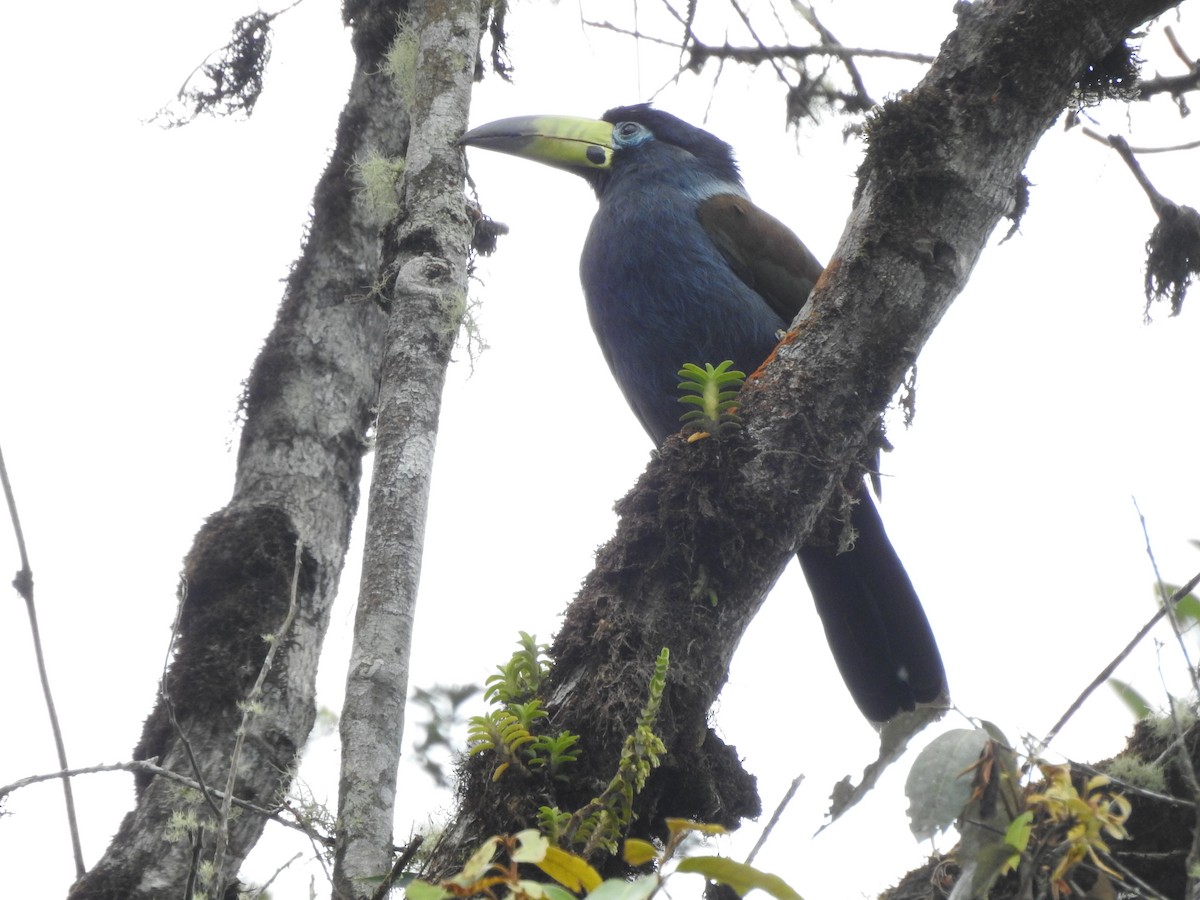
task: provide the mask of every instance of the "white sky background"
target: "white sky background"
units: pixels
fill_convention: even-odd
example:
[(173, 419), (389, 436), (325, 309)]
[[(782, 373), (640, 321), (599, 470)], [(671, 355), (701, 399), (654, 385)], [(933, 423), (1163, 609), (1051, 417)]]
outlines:
[[(278, 21), (265, 93), (251, 122), (204, 121), (170, 132), (143, 123), (250, 7), (238, 4), (71, 3), (57, 5), (54, 26), (31, 4), (6, 9), (0, 40), (5, 128), (0, 326), (0, 434), (34, 566), (42, 632), (72, 765), (127, 760), (152, 703), (173, 615), (175, 580), (196, 528), (227, 501), (235, 463), (237, 394), (274, 316), (331, 140), (352, 66), (337, 2), (310, 0)], [(1053, 129), (1031, 161), (1032, 206), (1016, 239), (990, 248), (920, 359), (915, 426), (892, 426), (882, 511), (937, 631), (955, 699), (965, 714), (994, 720), (1012, 738), (1043, 733), (1152, 611), (1151, 574), (1132, 497), (1142, 505), (1165, 579), (1181, 583), (1200, 568), (1197, 464), (1200, 324), (1194, 296), (1181, 317), (1142, 324), (1143, 244), (1155, 221), (1144, 197), (1116, 155), (1078, 133)], [(470, 158), (485, 210), (513, 228), (473, 288), (488, 349), (472, 370), (461, 350), (446, 395), (414, 652), (413, 684), (480, 681), (511, 652), (519, 628), (547, 638), (614, 523), (610, 508), (643, 468), (650, 448), (595, 351), (577, 280), (577, 256), (595, 203), (581, 179), (482, 151)], [(797, 773), (808, 779), (757, 864), (784, 876), (809, 899), (873, 895), (929, 851), (911, 840), (903, 813), (903, 762), (864, 806), (814, 840), (832, 783), (873, 759), (875, 737), (840, 684), (801, 578), (789, 570), (745, 639), (714, 717), (719, 732), (743, 754), (769, 810)], [(861, 146), (842, 143), (838, 119), (796, 135), (783, 133), (782, 90), (771, 72), (728, 71), (714, 94), (711, 68), (661, 93), (659, 104), (735, 144), (752, 197), (792, 226), (822, 259), (833, 250), (849, 207)], [(674, 72), (674, 57), (611, 35), (582, 31), (576, 5), (520, 4), (510, 20), (515, 85), (491, 78), (476, 90), (473, 123), (526, 112), (595, 115), (614, 105), (648, 99)], [(58, 783), (47, 783), (12, 795), (0, 820), (0, 896), (61, 897), (74, 876)], [(0, 604), (5, 723), (0, 742), (0, 784), (56, 768), (21, 601)], [(825, 22), (845, 43), (933, 53), (953, 24), (949, 3), (842, 3), (819, 6)], [(87, 864), (95, 863), (132, 799), (132, 777), (109, 773), (75, 780)], [(1118, 750), (1132, 722), (1103, 690), (1061, 735), (1055, 752), (1097, 760)], [(1101, 132), (1134, 128), (1135, 145), (1196, 140), (1196, 125), (1163, 101), (1100, 110)], [(321, 705), (339, 708), (359, 566), (352, 549), (319, 678)], [(1199, 205), (1194, 152), (1142, 158), (1158, 188), (1180, 202)], [(450, 800), (405, 763), (396, 840)], [(325, 736), (308, 747), (303, 774), (317, 797), (335, 803), (337, 740)], [(307, 843), (273, 826), (242, 874), (261, 881)], [(876, 99), (916, 82), (922, 70), (909, 64), (860, 64)], [(1147, 643), (1119, 674), (1161, 699), (1155, 648)], [(297, 862), (272, 890), (279, 897), (304, 896), (317, 869)], [(1157, 33), (1142, 54), (1168, 73), (1178, 64)], [(1183, 690), (1179, 651), (1169, 642), (1160, 656), (1169, 681)], [(8, 525), (0, 528), (0, 570), (19, 567)], [(1178, 31), (1193, 55), (1200, 43), (1194, 21)], [(743, 857), (758, 828), (751, 824), (733, 852)]]

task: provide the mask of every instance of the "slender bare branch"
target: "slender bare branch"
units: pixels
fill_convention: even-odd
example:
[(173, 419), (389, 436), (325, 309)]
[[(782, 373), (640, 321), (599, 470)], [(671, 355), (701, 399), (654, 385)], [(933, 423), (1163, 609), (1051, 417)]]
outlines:
[(1184, 640), (1183, 628), (1175, 612), (1175, 605), (1163, 580), (1151, 542), (1145, 517), (1135, 499), (1134, 505), (1137, 512), (1145, 543), (1145, 549), (1154, 573), (1163, 611), (1170, 624), (1179, 644), (1186, 668), (1191, 678), (1194, 691), (1200, 696), (1200, 678), (1192, 661)]
[(718, 58), (753, 64), (759, 64), (771, 58), (801, 60), (814, 56), (827, 56), (842, 59), (865, 58), (889, 59), (925, 65), (933, 63), (933, 57), (926, 54), (877, 48), (849, 47), (838, 44), (825, 43), (810, 45), (737, 46), (726, 43), (719, 45), (711, 45), (695, 42), (690, 48), (691, 57), (697, 67), (709, 58)]
[[(794, 3), (794, 8), (819, 35), (824, 45), (836, 47), (843, 45), (820, 20), (812, 6), (807, 4)], [(856, 65), (852, 56), (841, 56), (840, 59), (850, 78), (855, 90), (859, 97), (862, 109), (868, 109), (874, 106), (875, 102), (870, 96), (866, 88), (865, 83)]]
[(1200, 59), (1194, 59), (1185, 51), (1171, 27), (1166, 26), (1164, 33), (1174, 52), (1187, 68), (1186, 72), (1180, 75), (1166, 76), (1160, 75), (1150, 79), (1142, 80), (1139, 84), (1139, 99), (1146, 100), (1153, 96), (1164, 93), (1170, 94), (1179, 107), (1182, 117), (1190, 113), (1182, 94), (1200, 89)]
[[(1200, 140), (1181, 144), (1159, 147), (1137, 146), (1129, 146), (1129, 150), (1135, 154), (1144, 154), (1176, 152), (1200, 148)], [(1085, 126), (1082, 130), (1086, 136), (1106, 145), (1110, 145), (1109, 138)]]
[(791, 783), (773, 812), (766, 826), (745, 860), (745, 865), (751, 865), (757, 854), (766, 843), (772, 832), (781, 818), (783, 813), (794, 797), (805, 776), (800, 773)]
[(1081, 693), (1041, 741), (1039, 752), (1043, 752), (1070, 719), (1098, 687), (1105, 682), (1141, 641), (1166, 614), (1169, 605), (1172, 609), (1200, 583), (1199, 572), (1171, 596), (1168, 602), (1163, 604), (1124, 647), (1100, 672)]
[[(27, 776), (9, 784), (0, 786), (0, 799), (16, 791), (32, 785), (50, 780), (93, 774), (118, 771), (147, 774), (163, 778), (193, 790), (200, 790), (200, 782), (172, 770), (165, 769), (152, 760), (132, 760), (122, 762), (96, 765)], [(289, 828), (300, 831), (324, 846), (333, 846), (334, 838), (317, 832), (289, 807), (282, 807), (293, 816), (294, 820), (281, 815), (279, 811), (266, 808), (233, 795), (230, 801), (233, 805)], [(217, 799), (224, 799), (224, 793), (214, 789), (213, 793)]]
[[(30, 625), (34, 653), (60, 767), (63, 771), (68, 768), (65, 745), (54, 702), (47, 672), (34, 599), (34, 582), (18, 511), (3, 455), (0, 449), (0, 478), (18, 547), (21, 566), (11, 583), (25, 602)], [(86, 873), (72, 790), (69, 777), (64, 775), (62, 779), (65, 805), (77, 877), (81, 877)]]
[[(848, 47), (840, 44), (784, 45), (739, 46), (727, 43), (716, 45), (703, 43), (693, 36), (687, 48), (696, 68), (709, 58), (725, 59), (752, 64), (760, 64), (772, 58), (781, 59), (801, 60), (814, 56), (827, 56), (841, 59), (860, 58), (888, 59), (926, 65), (933, 62), (934, 57), (926, 54), (880, 48)], [(622, 27), (607, 21), (582, 20), (586, 26), (609, 31), (664, 46), (680, 47), (678, 42)]]

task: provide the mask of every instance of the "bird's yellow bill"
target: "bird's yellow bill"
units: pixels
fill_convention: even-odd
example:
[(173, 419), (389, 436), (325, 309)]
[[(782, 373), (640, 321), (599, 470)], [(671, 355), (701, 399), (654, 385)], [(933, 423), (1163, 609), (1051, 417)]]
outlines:
[(460, 140), (460, 144), (478, 147), (521, 157), (575, 172), (606, 169), (610, 166), (613, 152), (613, 123), (580, 117), (543, 115), (506, 118), (480, 126), (467, 132)]

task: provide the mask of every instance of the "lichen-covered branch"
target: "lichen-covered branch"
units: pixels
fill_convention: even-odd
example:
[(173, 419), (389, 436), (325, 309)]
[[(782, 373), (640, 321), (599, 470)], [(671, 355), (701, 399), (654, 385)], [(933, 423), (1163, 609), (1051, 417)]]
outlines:
[[(203, 782), (212, 788), (224, 782), (241, 715), (238, 706), (247, 696), (268, 649), (261, 635), (276, 633), (287, 610), (296, 541), (304, 545), (296, 619), (289, 638), (281, 645), (249, 728), (234, 787), (239, 798), (273, 809), (280, 804), (315, 716), (314, 691), (316, 668), (355, 513), (367, 429), (372, 422), (387, 316), (368, 296), (379, 267), (378, 225), (353, 199), (352, 162), (372, 149), (398, 157), (408, 142), (409, 116), (380, 70), (406, 4), (397, 0), (352, 0), (345, 5), (356, 56), (355, 71), (330, 162), (316, 188), (309, 239), (288, 280), (278, 317), (248, 380), (243, 404), (245, 413), (233, 497), (200, 530), (184, 567), (187, 589), (176, 652), (166, 680), (180, 728), (174, 728), (161, 699), (147, 721), (135, 757), (157, 758), (162, 767), (193, 778), (180, 733), (186, 734)], [(150, 772), (139, 773), (137, 801), (103, 857), (72, 890), (72, 899), (181, 896), (195, 862), (210, 860), (214, 842), (211, 814), (194, 795)], [(231, 820), (228, 851), (215, 881), (231, 881), (264, 828), (264, 818), (246, 813)], [(175, 812), (195, 813), (185, 826), (169, 828)]]
[(401, 68), (410, 82), (399, 85), (412, 111), (413, 128), (406, 157), (399, 216), (385, 247), (384, 270), (393, 281), (385, 290), (389, 316), (377, 428), (376, 449), (366, 526), (366, 546), (345, 701), (340, 722), (342, 744), (334, 886), (339, 897), (368, 899), (393, 864), (392, 827), (407, 687), (412, 624), (419, 581), (431, 474), (445, 374), (466, 306), (466, 263), (471, 234), (462, 193), (464, 159), (456, 143), (466, 126), (480, 34), (480, 13), (478, 0), (458, 0), (446, 3), (413, 3), (406, 25), (414, 65)]
[[(836, 252), (803, 312), (771, 360), (749, 380), (743, 394), (741, 436), (689, 444), (671, 439), (618, 508), (621, 523), (568, 611), (554, 644), (549, 707), (555, 726), (580, 734), (582, 777), (553, 798), (562, 810), (581, 806), (616, 762), (624, 736), (635, 728), (638, 696), (660, 647), (670, 647), (672, 669), (657, 728), (670, 753), (636, 802), (642, 828), (667, 815), (733, 824), (759, 807), (751, 778), (707, 726), (706, 716), (724, 683), (730, 659), (745, 629), (788, 560), (875, 447), (878, 419), (945, 311), (963, 288), (997, 223), (1021, 208), (1023, 168), (1040, 137), (1067, 106), (1081, 77), (1141, 23), (1174, 5), (1166, 0), (995, 0), (957, 6), (959, 21), (924, 80), (910, 92), (882, 107), (867, 130), (869, 147), (852, 213)], [(533, 817), (516, 793), (486, 781), (472, 766), (464, 783), (462, 807), (434, 864), (435, 875), (454, 871), (454, 859), (489, 834), (527, 823)]]

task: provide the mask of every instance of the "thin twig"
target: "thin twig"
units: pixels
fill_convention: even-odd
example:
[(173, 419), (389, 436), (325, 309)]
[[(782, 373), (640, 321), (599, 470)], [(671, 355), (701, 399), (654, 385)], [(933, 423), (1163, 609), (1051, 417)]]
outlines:
[(26, 546), (13, 491), (11, 485), (3, 457), (2, 448), (0, 448), (0, 477), (17, 543), (21, 566), (12, 583), (14, 587), (26, 602), (32, 602), (33, 586), (32, 572), (29, 564)]
[(424, 841), (424, 837), (416, 834), (395, 861), (388, 874), (372, 895), (371, 900), (384, 900), (395, 885), (396, 881), (404, 874), (405, 869), (414, 857)]
[(188, 583), (185, 577), (181, 577), (177, 591), (178, 603), (164, 660), (159, 692), (167, 712), (169, 721), (184, 751), (195, 777), (200, 793), (215, 816), (220, 817), (221, 809), (205, 781), (200, 765), (194, 754), (190, 741), (177, 718), (173, 702), (168, 689), (168, 670), (175, 644), (178, 639), (183, 611), (188, 595)]
[(1127, 164), (1135, 178), (1146, 193), (1156, 214), (1161, 214), (1162, 209), (1175, 205), (1156, 189), (1145, 174), (1137, 160), (1132, 149), (1124, 138), (1119, 135), (1110, 135), (1106, 138), (1087, 128), (1083, 128), (1085, 134), (1113, 148)]
[[(1180, 719), (1178, 706), (1168, 691), (1168, 711), (1174, 733), (1178, 756), (1177, 764), (1184, 783), (1191, 794), (1194, 803), (1200, 806), (1200, 782), (1193, 764), (1186, 739), (1186, 730)], [(1193, 900), (1200, 897), (1200, 815), (1193, 824), (1191, 845), (1188, 852), (1184, 869), (1187, 873), (1187, 883), (1184, 896)], [(1165, 679), (1160, 668), (1160, 677), (1166, 690)]]
[(1187, 68), (1187, 72), (1181, 75), (1169, 76), (1160, 75), (1139, 82), (1139, 99), (1144, 100), (1161, 93), (1168, 93), (1179, 105), (1182, 116), (1187, 114), (1187, 107), (1183, 100), (1183, 94), (1200, 88), (1200, 60), (1192, 59), (1183, 48), (1171, 27), (1164, 27), (1164, 34), (1174, 52)]
[[(185, 79), (175, 97), (180, 100), (184, 99), (192, 78), (198, 73), (213, 56), (229, 47), (229, 42), (209, 52), (194, 68)], [(269, 24), (281, 15), (289, 11), (300, 4), (304, 0), (297, 0), (293, 3), (273, 13), (264, 15), (262, 20), (264, 24)]]
[(1184, 94), (1200, 88), (1200, 66), (1196, 66), (1186, 74), (1174, 76), (1157, 76), (1138, 83), (1138, 99), (1145, 100), (1160, 94), (1169, 94), (1177, 103), (1182, 102)]
[[(818, 18), (814, 9), (809, 5), (795, 4), (795, 8), (801, 16), (819, 35), (823, 44), (831, 46), (842, 46), (841, 42), (830, 32)], [(853, 86), (860, 99), (864, 109), (868, 109), (876, 105), (867, 90), (861, 75), (852, 56), (842, 56), (840, 58), (850, 77)]]
[(224, 858), (228, 848), (230, 818), (232, 810), (232, 801), (240, 757), (249, 724), (255, 715), (257, 703), (278, 648), (294, 622), (298, 607), (298, 587), (304, 545), (297, 538), (289, 603), (286, 615), (278, 630), (268, 640), (268, 648), (255, 683), (242, 707), (242, 720), (236, 733), (216, 836), (217, 840), (214, 856), (214, 875), (216, 886), (213, 896), (219, 898), (224, 896), (225, 880), (223, 870)]
[[(758, 47), (765, 48), (765, 44), (758, 35), (751, 22), (748, 14), (744, 11), (736, 0), (727, 0), (742, 21), (748, 32)], [(779, 80), (789, 87), (791, 86), (777, 58), (772, 57), (767, 60), (775, 70)]]
[[(64, 772), (68, 767), (65, 745), (50, 687), (37, 618), (34, 597), (34, 582), (18, 511), (3, 455), (0, 449), (0, 477), (17, 543), (21, 566), (11, 583), (25, 602), (30, 625), (31, 635), (38, 671), (60, 767)], [(86, 873), (71, 784), (68, 776), (62, 776), (64, 798), (77, 878), (83, 877)]]
[[(333, 884), (332, 875), (327, 864), (325, 851), (334, 846), (335, 839), (332, 835), (328, 836), (322, 835), (310, 826), (293, 810), (284, 803), (284, 808), (289, 810), (296, 819), (295, 827), (301, 830), (309, 840), (314, 852), (314, 858), (321, 868), (326, 880), (330, 887), (331, 894), (336, 900), (340, 900), (341, 895), (337, 891)], [(323, 848), (317, 845), (322, 844)]]
[[(1185, 151), (1200, 148), (1200, 140), (1179, 144), (1160, 147), (1130, 146), (1130, 151), (1135, 154), (1147, 154)], [(1085, 126), (1082, 130), (1085, 135), (1106, 145), (1110, 145), (1109, 139)]]
[[(28, 776), (7, 785), (0, 786), (0, 799), (16, 791), (34, 784), (50, 780), (115, 771), (124, 771), (149, 774), (172, 781), (193, 790), (200, 790), (199, 782), (177, 772), (165, 768), (150, 760), (133, 760), (124, 762), (97, 765)], [(297, 813), (286, 806), (281, 807), (289, 812), (295, 820), (284, 817), (278, 812), (234, 796), (232, 800), (233, 805), (305, 834), (327, 847), (333, 846), (334, 837), (321, 834), (305, 823)], [(221, 791), (213, 790), (214, 795), (221, 800), (224, 796)]]
[(1163, 609), (1179, 644), (1186, 668), (1191, 677), (1193, 689), (1200, 697), (1200, 680), (1190, 658), (1184, 639), (1182, 627), (1175, 613), (1175, 605), (1169, 602), (1169, 595), (1161, 575), (1149, 536), (1146, 521), (1135, 498), (1133, 502), (1138, 515), (1145, 542), (1145, 548), (1154, 573), (1160, 599), (1163, 604)]
[(269, 879), (262, 885), (255, 890), (252, 896), (256, 898), (265, 896), (270, 886), (278, 877), (284, 871), (293, 863), (304, 856), (298, 852), (281, 866), (279, 866)]
[(619, 26), (607, 21), (599, 21), (583, 19), (582, 24), (588, 27), (611, 31), (625, 36), (674, 49), (678, 49), (681, 45), (675, 40), (657, 37), (652, 35), (644, 34), (637, 30), (632, 30)]
[[(1170, 900), (1168, 898), (1142, 879), (1119, 860), (1116, 854), (1110, 852), (1104, 855), (1107, 860), (1119, 873), (1127, 885), (1131, 885), (1137, 889), (1137, 893), (1131, 896), (1136, 896), (1138, 900)], [(1125, 893), (1120, 896), (1127, 896)]]
[[(1178, 766), (1185, 785), (1189, 790), (1194, 803), (1200, 804), (1200, 783), (1187, 746), (1185, 728), (1180, 720), (1178, 707), (1166, 686), (1165, 677), (1160, 666), (1159, 672), (1168, 701), (1168, 710), (1178, 749)], [(1145, 518), (1134, 497), (1133, 503), (1138, 514), (1146, 545), (1146, 550), (1154, 572), (1160, 596), (1163, 600), (1163, 609), (1177, 638), (1195, 691), (1200, 695), (1200, 685), (1184, 641), (1182, 628), (1175, 614), (1174, 603), (1168, 602), (1166, 586), (1163, 581), (1151, 543)], [(1185, 869), (1188, 873), (1186, 896), (1190, 898), (1200, 897), (1200, 818), (1193, 824), (1192, 841), (1187, 858)]]
[(1160, 803), (1187, 809), (1197, 809), (1197, 803), (1140, 786), (1113, 775), (1109, 772), (1103, 772), (1090, 764), (1069, 760), (1072, 770), (1076, 770), (1093, 775), (1103, 775), (1114, 785), (1122, 789), (1122, 793), (1131, 794), (1148, 798)]
[[(1183, 150), (1194, 150), (1200, 148), (1200, 140), (1190, 140), (1185, 144), (1172, 144), (1168, 146), (1130, 146), (1129, 151), (1135, 154), (1175, 154)], [(1108, 144), (1109, 140), (1088, 128), (1084, 128), (1084, 132), (1090, 137), (1098, 138), (1102, 144)]]
[(794, 779), (780, 801), (759, 838), (745, 860), (745, 865), (751, 865), (758, 852), (765, 844), (786, 808), (794, 797), (805, 776), (801, 774)]
[(714, 57), (755, 64), (764, 62), (770, 58), (800, 60), (813, 56), (827, 56), (841, 59), (860, 58), (881, 58), (927, 65), (933, 63), (934, 57), (924, 54), (878, 48), (846, 47), (839, 44), (793, 45), (780, 45), (751, 47), (726, 44), (720, 45), (709, 45), (697, 42), (692, 47), (691, 54), (697, 64), (710, 57)]
[(1200, 573), (1198, 573), (1172, 595), (1169, 601), (1157, 611), (1127, 644), (1081, 693), (1041, 741), (1039, 753), (1044, 751), (1070, 719), (1097, 688), (1107, 680), (1121, 663), (1127, 658), (1134, 648), (1166, 614), (1166, 607), (1176, 605), (1200, 584)]
[(1168, 25), (1164, 27), (1164, 34), (1173, 50), (1182, 62), (1190, 67), (1196, 65), (1196, 61), (1192, 60), (1183, 48), (1176, 35), (1172, 27)]
[[(737, 46), (726, 43), (719, 45), (706, 44), (689, 31), (688, 37), (691, 42), (690, 54), (699, 63), (710, 57), (720, 58), (749, 63), (761, 63), (772, 57), (795, 60), (801, 60), (811, 56), (827, 56), (839, 58), (881, 58), (927, 65), (934, 61), (934, 57), (926, 54), (880, 48), (848, 47), (838, 44)], [(654, 36), (620, 26), (608, 21), (584, 20), (584, 25), (672, 48), (680, 48), (678, 41)], [(678, 19), (682, 24), (687, 25), (683, 19)]]

